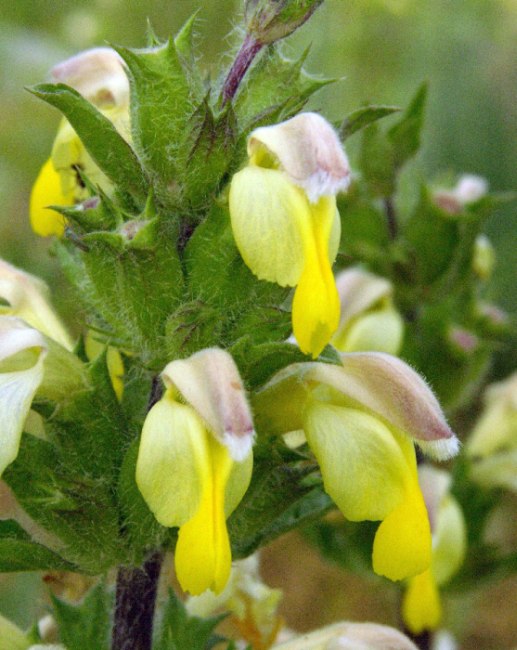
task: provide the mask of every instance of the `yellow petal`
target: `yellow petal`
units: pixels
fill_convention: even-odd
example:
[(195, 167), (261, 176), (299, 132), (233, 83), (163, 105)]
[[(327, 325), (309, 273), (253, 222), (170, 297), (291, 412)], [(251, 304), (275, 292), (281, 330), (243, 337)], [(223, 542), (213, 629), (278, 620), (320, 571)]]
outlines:
[(237, 246), (246, 264), (259, 279), (271, 281), (283, 286), (295, 286), (299, 280), (304, 266), (304, 233), (310, 228), (311, 214), (308, 201), (303, 192), (291, 183), (281, 171), (250, 166), (234, 175), (230, 188), (229, 203), (232, 227)]
[(437, 628), (440, 622), (442, 614), (440, 599), (438, 589), (433, 574), (429, 568), (428, 570), (412, 578), (404, 595), (402, 603), (402, 616), (407, 627), (413, 634), (419, 634), (425, 630), (433, 630)]
[(65, 220), (63, 216), (57, 212), (46, 207), (52, 205), (68, 206), (73, 204), (74, 200), (73, 193), (69, 192), (64, 195), (61, 186), (60, 174), (55, 170), (50, 158), (42, 167), (32, 189), (30, 200), (30, 219), (32, 228), (37, 235), (44, 236), (56, 235), (60, 237), (64, 234)]
[(177, 403), (168, 393), (149, 412), (144, 423), (138, 455), (136, 470), (136, 481), (142, 495), (158, 521), (165, 526), (180, 526), (190, 519), (199, 507), (204, 487), (209, 478), (211, 469), (209, 460), (208, 435), (202, 422), (193, 409), (189, 406)]
[(331, 235), (334, 228), (336, 210), (334, 197), (322, 197), (317, 204), (311, 206), (311, 221), (303, 223), (304, 267), (294, 297), (292, 311), (293, 331), (301, 350), (316, 358), (329, 341), (339, 324), (340, 302), (329, 258), (329, 250)]
[(400, 580), (423, 573), (431, 564), (431, 532), (426, 508), (418, 484), (414, 482), (408, 486), (405, 498), (402, 503), (386, 517), (379, 527), (375, 537), (373, 549), (373, 568), (376, 573), (392, 580)]
[(406, 459), (390, 430), (378, 419), (356, 410), (317, 402), (313, 402), (307, 410), (304, 426), (308, 442), (320, 465), (325, 488), (346, 518), (354, 521), (383, 519), (401, 503), (404, 497), (408, 471)]
[(177, 578), (183, 590), (197, 596), (208, 588), (219, 594), (224, 588), (230, 576), (231, 562), (231, 553), (224, 506), (226, 487), (233, 462), (227, 449), (208, 433), (208, 443), (210, 459), (210, 472), (206, 477), (199, 507), (193, 517), (180, 528), (175, 554), (175, 563)]

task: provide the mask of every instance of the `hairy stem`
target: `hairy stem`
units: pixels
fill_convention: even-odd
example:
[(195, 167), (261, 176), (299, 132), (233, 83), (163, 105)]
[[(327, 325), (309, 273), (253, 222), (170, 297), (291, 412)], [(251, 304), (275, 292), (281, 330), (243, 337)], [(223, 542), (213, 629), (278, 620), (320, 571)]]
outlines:
[(152, 646), (153, 622), (156, 596), (163, 554), (157, 551), (151, 554), (141, 567), (120, 567), (117, 574), (116, 599), (112, 639), (112, 650), (151, 650)]
[(234, 97), (243, 78), (254, 59), (263, 47), (263, 44), (259, 42), (249, 35), (247, 35), (239, 51), (224, 83), (222, 93), (222, 100), (223, 106)]

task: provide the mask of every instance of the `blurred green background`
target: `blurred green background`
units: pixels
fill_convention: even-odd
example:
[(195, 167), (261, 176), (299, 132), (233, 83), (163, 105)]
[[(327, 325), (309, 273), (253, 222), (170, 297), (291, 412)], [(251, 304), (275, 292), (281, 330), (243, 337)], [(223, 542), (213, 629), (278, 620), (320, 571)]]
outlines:
[[(515, 167), (517, 144), (517, 0), (327, 0), (312, 20), (284, 44), (287, 55), (297, 56), (312, 43), (306, 66), (311, 73), (341, 79), (318, 94), (310, 105), (332, 119), (340, 119), (365, 102), (406, 106), (423, 79), (431, 84), (423, 151), (412, 170), (412, 177), (436, 178), (447, 172), (482, 174), (496, 191), (517, 190)], [(51, 66), (82, 49), (109, 42), (138, 47), (144, 45), (147, 18), (160, 37), (175, 33), (194, 10), (199, 10), (199, 54), (210, 72), (231, 61), (229, 50), (237, 44), (241, 0), (0, 0), (0, 256), (34, 273), (40, 274), (51, 284), (62, 312), (73, 307), (54, 260), (47, 254), (48, 242), (32, 235), (28, 222), (28, 201), (31, 184), (49, 153), (59, 120), (58, 113), (30, 95), (23, 87), (46, 80)], [(517, 287), (517, 202), (512, 202), (490, 219), (486, 229), (497, 250), (497, 267), (487, 295), (515, 315)], [(30, 608), (22, 602), (28, 586), (39, 581), (28, 577), (21, 583), (8, 578), (0, 595), (0, 610), (26, 625), (40, 602)], [(355, 141), (350, 139), (350, 151), (353, 162)]]
[[(311, 105), (336, 120), (365, 102), (406, 105), (422, 79), (430, 81), (430, 97), (423, 150), (418, 166), (430, 179), (442, 171), (478, 173), (488, 178), (492, 190), (517, 190), (514, 153), (517, 149), (517, 0), (327, 0), (311, 21), (284, 45), (293, 57), (312, 44), (307, 66), (312, 73), (341, 79), (318, 95)], [(2, 111), (0, 122), (0, 256), (42, 275), (53, 284), (58, 281), (55, 266), (46, 254), (47, 243), (32, 236), (27, 221), (27, 203), (31, 184), (49, 151), (59, 119), (56, 112), (29, 95), (23, 87), (45, 80), (52, 65), (83, 48), (112, 42), (138, 47), (144, 44), (147, 18), (161, 37), (176, 32), (193, 11), (199, 10), (199, 52), (209, 70), (215, 71), (221, 62), (229, 62), (228, 48), (237, 42), (241, 0), (66, 0), (0, 0), (0, 95)], [(498, 250), (498, 266), (488, 296), (514, 312), (517, 281), (517, 206), (514, 202), (492, 218), (486, 227)]]

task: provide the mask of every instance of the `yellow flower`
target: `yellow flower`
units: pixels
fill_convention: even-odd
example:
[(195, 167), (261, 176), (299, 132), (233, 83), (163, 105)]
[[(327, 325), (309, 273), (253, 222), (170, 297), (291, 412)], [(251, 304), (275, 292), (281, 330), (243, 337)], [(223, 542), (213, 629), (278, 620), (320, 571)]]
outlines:
[(21, 319), (67, 349), (72, 351), (73, 341), (50, 304), (48, 297), (49, 291), (47, 285), (40, 279), (27, 273), (0, 259), (0, 298), (7, 304), (0, 304), (0, 315), (14, 316)]
[(458, 570), (462, 563), (466, 552), (466, 529), (463, 514), (457, 502), (449, 493), (450, 476), (445, 472), (426, 465), (419, 467), (419, 479), (431, 523), (433, 544), (431, 566), (423, 573), (409, 579), (402, 603), (402, 615), (407, 628), (416, 635), (426, 630), (436, 630), (442, 619), (442, 607), (439, 590)]
[[(93, 185), (107, 191), (111, 190), (111, 183), (93, 161), (76, 133), (66, 119), (62, 121), (52, 148), (51, 156), (42, 167), (32, 189), (30, 201), (30, 219), (33, 230), (40, 236), (63, 235), (66, 221), (62, 215), (48, 207), (50, 206), (69, 206), (88, 198), (88, 192), (81, 177), (82, 172)], [(108, 48), (96, 48), (79, 54), (57, 65), (52, 71), (53, 78), (57, 81), (66, 83), (74, 88), (95, 105), (110, 119), (125, 138), (129, 140), (129, 86), (120, 57), (115, 51)]]
[(338, 274), (336, 278), (336, 283), (341, 305), (341, 314), (338, 328), (332, 339), (332, 344), (341, 352), (376, 351), (397, 355), (401, 349), (404, 332), (404, 321), (394, 306), (392, 298), (393, 288), (389, 281), (359, 268), (350, 268)]
[(417, 650), (417, 648), (409, 639), (396, 629), (387, 626), (371, 623), (340, 622), (293, 638), (287, 641), (273, 645), (273, 650)]
[(423, 573), (431, 564), (431, 534), (428, 516), (418, 481), (414, 442), (437, 458), (447, 458), (457, 452), (458, 441), (448, 426), (436, 399), (421, 377), (399, 359), (382, 353), (343, 353), (341, 366), (315, 362), (295, 364), (276, 374), (257, 395), (254, 404), (256, 417), (265, 429), (279, 434), (301, 429), (319, 463), (325, 489), (346, 518), (355, 521), (370, 520), (381, 521), (374, 540), (373, 555), (373, 571), (395, 581)]
[(348, 187), (350, 176), (348, 163), (337, 136), (329, 124), (319, 114), (305, 113), (278, 125), (256, 129), (248, 140), (249, 165), (234, 176), (231, 184), (229, 202), (232, 227), (237, 246), (246, 264), (257, 277), (284, 286), (296, 286), (292, 309), (293, 332), (302, 351), (317, 357), (336, 330), (339, 320), (339, 301), (331, 266), (337, 254), (340, 236), (340, 221), (335, 198), (336, 193)]
[[(226, 519), (242, 499), (251, 479), (253, 430), (251, 416), (237, 368), (228, 352), (215, 348), (201, 351), (188, 359), (170, 363), (161, 374), (168, 388), (164, 396), (150, 411), (144, 423), (136, 468), (137, 485), (151, 510), (161, 525), (180, 528), (175, 555), (176, 574), (183, 589), (196, 596), (209, 588), (217, 593), (223, 590), (230, 576), (231, 554)], [(179, 401), (179, 393), (187, 403)]]
[(87, 384), (83, 366), (76, 356), (18, 318), (0, 315), (0, 412), (2, 416), (2, 427), (0, 433), (0, 476), (8, 465), (16, 459), (24, 426), (32, 401), (36, 394), (54, 401), (62, 400), (72, 392), (86, 388)]

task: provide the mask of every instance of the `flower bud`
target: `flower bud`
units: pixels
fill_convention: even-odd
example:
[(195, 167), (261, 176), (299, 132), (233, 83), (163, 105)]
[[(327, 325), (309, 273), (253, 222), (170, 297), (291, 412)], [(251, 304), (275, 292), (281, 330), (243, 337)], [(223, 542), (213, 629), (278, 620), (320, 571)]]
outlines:
[(387, 626), (371, 623), (338, 623), (273, 646), (274, 650), (417, 650), (416, 646), (405, 636), (398, 631)]
[(246, 26), (248, 34), (261, 44), (269, 44), (288, 36), (306, 22), (318, 7), (322, 4), (323, 0), (246, 0), (244, 9)]
[(393, 288), (388, 280), (381, 278), (359, 268), (351, 268), (340, 273), (335, 280), (341, 304), (341, 312), (339, 326), (332, 340), (333, 345), (342, 352), (378, 351), (396, 355), (401, 349), (404, 327), (403, 319), (393, 306), (392, 299)]
[(450, 326), (448, 333), (448, 341), (451, 349), (463, 358), (468, 357), (475, 353), (479, 346), (479, 338), (472, 332), (461, 327), (455, 326)]
[(517, 372), (505, 380), (491, 385), (486, 389), (484, 397), (485, 407), (472, 432), (466, 446), (467, 453), (473, 457), (477, 456), (484, 457), (506, 449), (517, 449)]
[(517, 373), (513, 373), (507, 380), (489, 386), (485, 393), (485, 407), (474, 428), (466, 447), (468, 455), (473, 459), (471, 470), (472, 479), (487, 488), (502, 487), (517, 492)]
[(445, 212), (452, 216), (458, 215), (469, 205), (475, 203), (483, 198), (488, 193), (488, 183), (484, 178), (474, 175), (466, 174), (461, 176), (456, 185), (453, 189), (439, 189), (434, 192), (433, 196), (433, 200), (436, 205)]
[[(50, 159), (43, 165), (32, 189), (30, 203), (30, 219), (33, 230), (40, 236), (63, 235), (66, 222), (63, 215), (49, 208), (49, 206), (71, 206), (88, 198), (89, 194), (81, 176), (82, 172), (93, 186), (99, 186), (105, 193), (110, 193), (113, 185), (92, 159), (75, 131), (67, 120), (63, 119), (54, 142)], [(71, 86), (99, 108), (126, 140), (130, 141), (129, 108), (129, 83), (120, 57), (115, 51), (108, 48), (96, 48), (81, 53), (55, 66), (52, 73), (54, 80), (66, 83)]]
[(76, 90), (92, 103), (98, 106), (108, 106), (112, 105), (127, 106), (129, 102), (129, 82), (124, 70), (123, 61), (116, 51), (105, 46), (84, 51), (56, 65), (51, 71), (52, 78), (57, 82), (64, 83), (70, 86)]
[(480, 279), (484, 281), (488, 280), (491, 276), (495, 265), (496, 260), (494, 247), (487, 236), (482, 234), (477, 237), (475, 241), (472, 262), (472, 266), (473, 270)]

